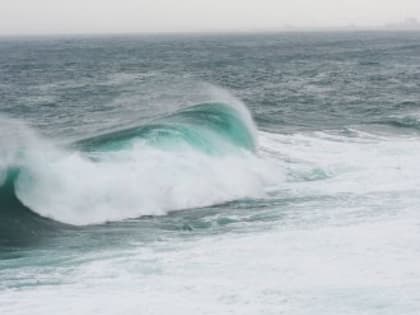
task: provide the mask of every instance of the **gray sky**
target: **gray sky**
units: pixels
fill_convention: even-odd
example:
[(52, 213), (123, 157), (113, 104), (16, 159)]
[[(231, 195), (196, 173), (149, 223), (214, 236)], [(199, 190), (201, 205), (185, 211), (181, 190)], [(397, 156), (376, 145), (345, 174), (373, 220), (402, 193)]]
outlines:
[(330, 27), (354, 24), (365, 26), (380, 25), (386, 23), (399, 22), (408, 17), (420, 18), (420, 0), (64, 0), (0, 0), (0, 34), (57, 34), (66, 33), (175, 32), (206, 31), (243, 31), (279, 29), (288, 24), (301, 27)]

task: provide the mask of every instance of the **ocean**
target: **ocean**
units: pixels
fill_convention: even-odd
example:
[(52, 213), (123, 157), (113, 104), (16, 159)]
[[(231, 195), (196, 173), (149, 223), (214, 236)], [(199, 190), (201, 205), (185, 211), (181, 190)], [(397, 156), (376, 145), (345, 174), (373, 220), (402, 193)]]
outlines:
[(163, 314), (414, 315), (420, 314), (420, 32), (299, 32), (294, 33), (250, 34), (131, 35), (0, 38), (0, 314)]

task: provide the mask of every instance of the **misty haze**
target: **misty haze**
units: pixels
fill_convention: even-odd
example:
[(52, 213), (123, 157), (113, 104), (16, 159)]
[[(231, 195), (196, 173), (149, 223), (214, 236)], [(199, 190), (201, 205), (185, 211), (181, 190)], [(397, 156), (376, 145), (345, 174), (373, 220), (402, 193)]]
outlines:
[(307, 29), (347, 27), (353, 25), (363, 28), (379, 27), (388, 24), (399, 23), (408, 18), (420, 19), (420, 2), (416, 0), (390, 0), (386, 1), (374, 0), (320, 0), (316, 1), (310, 0), (285, 1), (271, 0), (231, 0), (227, 1), (217, 0), (180, 0), (175, 2), (168, 0), (114, 0), (106, 1), (92, 0), (88, 1), (76, 0), (72, 1), (52, 0), (25, 1), (21, 0), (2, 0), (0, 8), (0, 34), (8, 35), (21, 34), (62, 34), (97, 33), (138, 33), (173, 32), (270, 31), (283, 30), (290, 26)]

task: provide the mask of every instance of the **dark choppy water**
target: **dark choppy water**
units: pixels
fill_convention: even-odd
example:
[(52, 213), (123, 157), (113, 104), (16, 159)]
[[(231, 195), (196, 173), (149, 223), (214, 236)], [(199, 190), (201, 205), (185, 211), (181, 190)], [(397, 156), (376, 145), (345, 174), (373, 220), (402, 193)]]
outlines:
[(0, 39), (0, 314), (160, 314), (171, 312), (190, 314), (418, 314), (420, 310), (420, 217), (418, 212), (420, 201), (420, 33), (302, 33), (255, 35), (164, 36)]

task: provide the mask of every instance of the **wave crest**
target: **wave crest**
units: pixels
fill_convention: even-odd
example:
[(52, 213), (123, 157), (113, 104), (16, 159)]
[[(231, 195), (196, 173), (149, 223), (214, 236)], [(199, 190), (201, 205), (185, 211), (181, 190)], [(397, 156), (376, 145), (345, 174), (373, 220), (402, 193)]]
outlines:
[(239, 147), (252, 151), (256, 150), (256, 129), (248, 112), (243, 108), (220, 102), (209, 102), (200, 104), (180, 110), (170, 115), (157, 119), (146, 125), (125, 129), (97, 136), (79, 141), (78, 143), (82, 149), (92, 151), (109, 151), (122, 150), (141, 140), (145, 143), (159, 148), (172, 149), (178, 150), (180, 146), (187, 145), (195, 149), (208, 153), (222, 153), (225, 151), (232, 151), (232, 146), (236, 148)]

